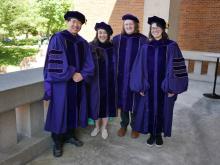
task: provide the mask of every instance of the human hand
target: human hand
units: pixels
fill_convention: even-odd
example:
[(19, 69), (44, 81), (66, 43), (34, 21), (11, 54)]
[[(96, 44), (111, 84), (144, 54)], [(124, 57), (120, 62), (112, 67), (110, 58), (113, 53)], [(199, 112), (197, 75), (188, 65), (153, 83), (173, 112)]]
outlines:
[(83, 78), (81, 74), (81, 73), (76, 72), (73, 76), (72, 78), (74, 82), (79, 82), (83, 80)]
[(168, 97), (172, 97), (176, 94), (173, 93), (168, 93)]
[(144, 92), (140, 92), (141, 97), (142, 96), (145, 96)]

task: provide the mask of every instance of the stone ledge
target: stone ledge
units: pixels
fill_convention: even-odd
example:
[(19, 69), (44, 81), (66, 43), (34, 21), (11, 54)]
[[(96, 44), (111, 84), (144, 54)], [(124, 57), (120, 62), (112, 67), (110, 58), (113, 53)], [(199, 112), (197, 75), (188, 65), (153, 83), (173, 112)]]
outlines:
[(0, 92), (2, 92), (13, 89), (26, 86), (37, 83), (42, 82), (43, 82), (43, 68), (38, 68), (34, 69), (31, 69), (20, 71), (4, 74), (1, 74), (0, 77)]
[(50, 147), (52, 145), (50, 135), (47, 133), (39, 133), (41, 134), (37, 134), (31, 138), (26, 138), (22, 140), (16, 145), (6, 149), (4, 151), (0, 151), (0, 165), (21, 165), (26, 163), (32, 160), (37, 157)]

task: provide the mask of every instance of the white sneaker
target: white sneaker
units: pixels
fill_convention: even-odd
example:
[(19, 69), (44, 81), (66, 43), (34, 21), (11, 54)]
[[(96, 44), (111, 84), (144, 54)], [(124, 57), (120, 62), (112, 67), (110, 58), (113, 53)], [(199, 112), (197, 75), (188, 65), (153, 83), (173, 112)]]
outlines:
[(103, 139), (107, 139), (108, 135), (107, 129), (104, 128), (104, 130), (103, 128), (101, 134)]
[(98, 135), (97, 134), (101, 131), (100, 130), (99, 128), (94, 128), (94, 129), (91, 133), (92, 138), (93, 137)]

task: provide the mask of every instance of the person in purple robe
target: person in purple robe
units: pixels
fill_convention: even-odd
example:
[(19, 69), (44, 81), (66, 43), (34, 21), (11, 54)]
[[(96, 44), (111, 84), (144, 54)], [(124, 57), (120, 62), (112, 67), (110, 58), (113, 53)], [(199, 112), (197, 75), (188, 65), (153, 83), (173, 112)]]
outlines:
[[(115, 57), (113, 53), (113, 45), (110, 41), (110, 37), (113, 32), (111, 26), (103, 22), (95, 24), (96, 35), (94, 39), (90, 44), (91, 49), (95, 65), (95, 75), (91, 80), (89, 84), (90, 107), (91, 109), (90, 111), (97, 115), (92, 118), (96, 118), (95, 123), (95, 127), (91, 133), (91, 136), (97, 136), (100, 131), (103, 139), (107, 139), (108, 135), (107, 126), (109, 117), (116, 117), (116, 90), (115, 86), (116, 82), (116, 72)], [(102, 122), (102, 127), (101, 125)]]
[(134, 119), (133, 109), (134, 97), (134, 92), (131, 91), (129, 87), (130, 73), (133, 63), (136, 57), (138, 51), (141, 46), (142, 45), (147, 42), (147, 37), (140, 33), (139, 30), (139, 21), (137, 17), (133, 15), (129, 14), (127, 14), (122, 17), (123, 23), (123, 28), (121, 34), (117, 35), (113, 38), (113, 42), (114, 50), (116, 56), (117, 72), (117, 107), (120, 109), (121, 123), (120, 122), (121, 127), (118, 131), (117, 133), (119, 137), (124, 137), (127, 131), (127, 127), (130, 123), (132, 129), (131, 136), (133, 138), (137, 138), (139, 135), (139, 133), (133, 129)]
[(94, 73), (94, 64), (88, 42), (78, 34), (82, 26), (86, 21), (85, 16), (81, 13), (77, 11), (68, 11), (64, 16), (67, 26), (67, 30), (61, 31), (54, 34), (51, 38), (48, 47), (44, 69), (44, 79), (45, 89), (44, 100), (50, 100), (45, 126), (45, 130), (51, 132), (53, 141), (54, 141), (53, 154), (56, 158), (62, 156), (64, 143), (71, 143), (78, 147), (82, 146), (83, 142), (76, 138), (74, 133), (74, 129), (80, 126), (82, 127), (86, 127), (89, 113), (88, 108), (87, 92), (86, 90), (87, 84)]
[(151, 146), (155, 144), (159, 147), (163, 145), (162, 132), (164, 135), (164, 137), (170, 137), (171, 133), (173, 113), (174, 104), (177, 98), (177, 95), (187, 90), (188, 84), (188, 76), (186, 68), (185, 61), (179, 48), (177, 43), (173, 41), (168, 39), (168, 35), (165, 31), (166, 27), (166, 23), (165, 20), (156, 16), (147, 18), (150, 25), (150, 29), (149, 36), (150, 42), (142, 46), (134, 63), (131, 73), (130, 86), (131, 90), (136, 92), (135, 99), (134, 109), (135, 119), (135, 130), (141, 133), (145, 134), (149, 133), (151, 135), (147, 141), (147, 145)]

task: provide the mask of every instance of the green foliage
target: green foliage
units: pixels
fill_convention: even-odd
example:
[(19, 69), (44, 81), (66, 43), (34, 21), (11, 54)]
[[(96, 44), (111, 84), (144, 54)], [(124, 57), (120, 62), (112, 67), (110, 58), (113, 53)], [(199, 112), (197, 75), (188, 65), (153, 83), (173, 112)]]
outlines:
[(1, 0), (0, 9), (0, 35), (4, 34), (5, 37), (14, 37), (22, 34), (26, 34), (27, 39), (29, 34), (35, 35), (39, 34), (44, 35), (49, 35), (64, 28), (65, 26), (63, 16), (66, 11), (72, 9), (72, 0)]
[[(38, 51), (37, 49), (29, 48), (28, 49), (21, 46), (28, 45), (36, 45), (38, 42), (37, 38), (45, 36), (50, 36), (51, 34), (61, 30), (65, 28), (65, 22), (63, 16), (65, 12), (72, 9), (73, 0), (1, 0), (0, 5), (0, 65), (19, 65), (23, 58), (29, 56), (35, 55)], [(26, 39), (20, 40), (16, 40), (16, 36), (22, 36), (26, 35)], [(7, 42), (3, 40), (10, 37), (14, 38)], [(30, 34), (37, 37), (29, 38)]]
[(31, 39), (33, 38), (29, 39), (17, 40), (13, 40), (9, 42), (4, 41), (0, 42), (1, 45), (0, 46), (2, 45), (3, 46), (18, 46), (33, 45), (37, 45), (38, 44), (38, 40), (36, 39)]
[[(63, 16), (65, 12), (72, 9), (73, 0), (0, 0), (0, 65), (19, 65), (23, 58), (29, 56), (35, 55), (38, 51), (37, 49), (29, 48), (28, 49), (23, 47), (25, 45), (36, 45), (38, 42), (37, 38), (46, 36), (50, 36), (51, 34), (61, 30), (65, 28), (65, 22)], [(16, 40), (16, 37), (21, 36), (22, 38), (25, 34), (26, 39), (20, 40)], [(3, 40), (9, 38), (14, 38), (7, 42)], [(31, 39), (29, 37), (31, 33)], [(33, 36), (38, 36), (34, 38)]]
[(64, 18), (63, 17), (66, 11), (70, 10), (71, 6), (71, 1), (65, 0), (39, 0), (38, 2), (38, 6), (39, 12), (41, 17), (46, 18), (46, 21), (45, 28), (47, 36), (51, 34), (64, 28), (65, 26), (64, 22)]
[(3, 65), (19, 65), (21, 61), (22, 61), (24, 57), (35, 55), (38, 51), (38, 49), (30, 48), (26, 49), (28, 48), (16, 47), (1, 47), (0, 45), (0, 66)]
[(22, 3), (17, 0), (9, 0), (11, 1), (5, 0), (1, 0), (0, 11), (0, 28), (4, 29), (4, 31), (8, 32), (8, 34), (14, 35), (14, 28), (11, 24), (18, 16), (19, 14), (23, 12), (23, 7)]

